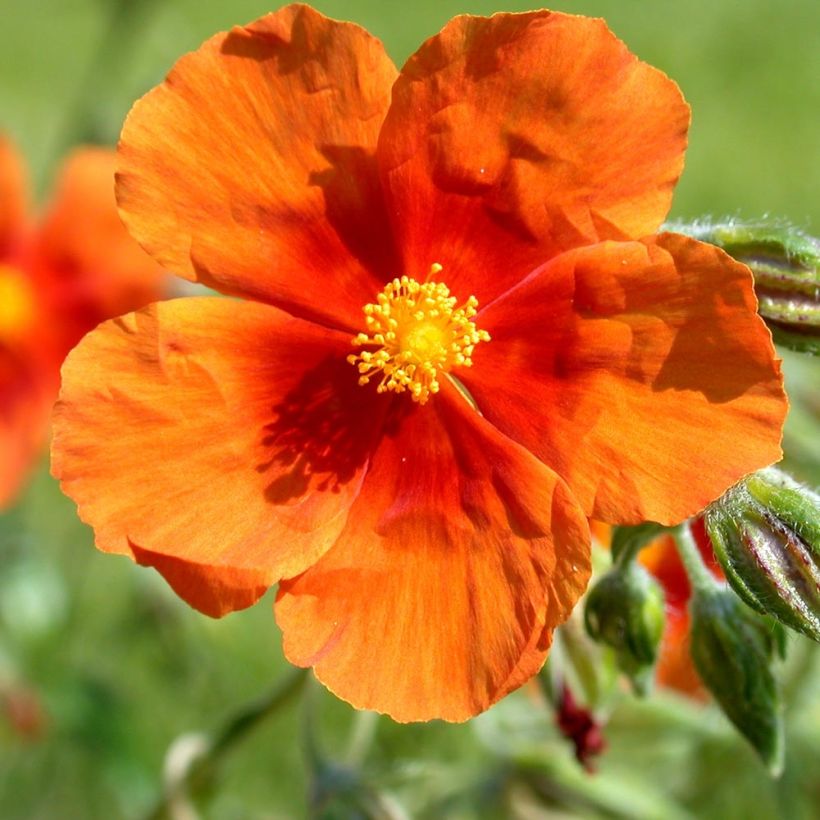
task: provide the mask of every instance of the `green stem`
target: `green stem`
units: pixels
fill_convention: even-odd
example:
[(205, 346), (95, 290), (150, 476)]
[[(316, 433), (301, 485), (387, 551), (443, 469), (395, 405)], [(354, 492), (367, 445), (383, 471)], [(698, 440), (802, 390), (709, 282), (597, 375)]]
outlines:
[(557, 704), (557, 694), (555, 690), (555, 684), (553, 677), (554, 656), (550, 655), (545, 663), (537, 674), (535, 679), (547, 704), (554, 708)]
[(210, 782), (219, 763), (230, 751), (256, 727), (300, 692), (307, 677), (307, 670), (295, 668), (274, 686), (270, 692), (239, 709), (214, 733), (202, 752), (193, 759), (183, 776), (168, 785), (154, 807), (146, 816), (146, 820), (159, 820), (167, 816), (172, 805), (189, 801), (203, 792)]
[(267, 694), (247, 705), (236, 714), (218, 731), (210, 748), (210, 760), (215, 762), (222, 757), (240, 740), (267, 717), (274, 713), (301, 690), (306, 678), (307, 669), (295, 668)]
[(614, 528), (611, 540), (611, 551), (613, 564), (624, 570), (637, 559), (638, 553), (669, 529), (654, 522), (646, 522), (635, 526), (620, 526)]
[(378, 713), (371, 711), (357, 711), (354, 716), (346, 753), (344, 759), (346, 765), (353, 769), (357, 769), (362, 765), (375, 737), (379, 719)]
[[(557, 810), (561, 816), (589, 816), (610, 818), (616, 820), (658, 818), (662, 817), (666, 820), (684, 820), (690, 816), (671, 802), (662, 792), (651, 789), (639, 792), (613, 777), (601, 772), (592, 778), (565, 755), (543, 756), (539, 758), (520, 758), (514, 761), (516, 765), (510, 775), (511, 782), (522, 781), (533, 791), (539, 805)], [(544, 816), (554, 816), (552, 812), (547, 811)]]
[[(570, 681), (577, 683), (582, 701), (596, 708), (600, 704), (604, 696), (599, 666), (601, 662), (600, 654), (586, 635), (576, 614), (566, 621), (556, 633), (557, 641), (563, 650), (562, 655), (575, 676)], [(557, 703), (557, 694), (555, 692), (552, 703)]]
[(318, 735), (316, 710), (317, 698), (317, 687), (314, 680), (313, 685), (309, 686), (303, 703), (302, 718), (302, 745), (309, 771), (313, 776), (325, 767), (326, 759), (319, 742)]
[(678, 551), (694, 593), (699, 594), (711, 594), (719, 589), (720, 585), (709, 571), (704, 562), (688, 521), (675, 528), (672, 532)]

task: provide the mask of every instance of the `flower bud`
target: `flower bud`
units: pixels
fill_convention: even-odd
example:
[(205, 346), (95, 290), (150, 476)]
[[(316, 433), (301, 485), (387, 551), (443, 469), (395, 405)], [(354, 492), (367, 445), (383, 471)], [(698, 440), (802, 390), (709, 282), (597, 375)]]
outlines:
[(615, 649), (618, 665), (630, 678), (637, 692), (644, 694), (651, 681), (651, 671), (656, 660), (665, 622), (663, 590), (657, 581), (642, 567), (634, 563), (617, 566), (598, 581), (587, 597), (585, 609), (585, 625), (592, 638)]
[(775, 468), (768, 468), (748, 477), (730, 490), (706, 511), (704, 520), (716, 556), (730, 585), (747, 604), (761, 613), (772, 615), (786, 625), (820, 642), (820, 497)]
[(727, 589), (716, 588), (710, 592), (697, 591), (690, 604), (691, 627), (690, 644), (692, 657), (699, 675), (727, 716), (752, 745), (774, 776), (782, 771), (784, 745), (780, 699), (770, 666), (774, 645), (769, 622), (746, 607)]
[(576, 760), (589, 772), (594, 772), (593, 759), (603, 753), (607, 745), (603, 732), (603, 725), (591, 710), (578, 704), (570, 688), (565, 683), (561, 686), (556, 707), (556, 722), (562, 735), (573, 743)]
[(759, 313), (769, 326), (776, 342), (792, 349), (817, 355), (820, 351), (820, 241), (789, 225), (760, 222), (743, 223), (732, 220), (718, 224), (671, 225), (672, 229), (718, 246), (751, 269), (755, 279), (755, 288), (759, 303)]

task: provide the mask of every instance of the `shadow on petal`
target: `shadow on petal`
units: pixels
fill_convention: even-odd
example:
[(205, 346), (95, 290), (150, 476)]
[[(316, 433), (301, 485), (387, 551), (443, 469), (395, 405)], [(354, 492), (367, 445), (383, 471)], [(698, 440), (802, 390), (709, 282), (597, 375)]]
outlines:
[(358, 386), (356, 370), (345, 361), (335, 356), (326, 359), (305, 374), (301, 381), (279, 402), (272, 407), (273, 420), (263, 427), (261, 444), (270, 451), (270, 457), (256, 466), (257, 473), (265, 473), (275, 468), (276, 477), (266, 486), (265, 495), (268, 501), (277, 504), (298, 503), (310, 485), (322, 492), (339, 492), (366, 464), (382, 431), (384, 415), (391, 402), (388, 398), (375, 395), (374, 391)]

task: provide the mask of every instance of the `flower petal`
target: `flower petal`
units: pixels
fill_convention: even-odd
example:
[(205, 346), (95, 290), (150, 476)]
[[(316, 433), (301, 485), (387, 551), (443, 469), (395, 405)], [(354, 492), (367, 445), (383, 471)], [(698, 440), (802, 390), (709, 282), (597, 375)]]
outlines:
[(25, 228), (28, 206), (28, 179), (22, 158), (8, 138), (0, 133), (0, 262), (12, 253)]
[[(691, 656), (689, 644), (690, 620), (687, 605), (691, 590), (687, 575), (671, 536), (664, 535), (653, 542), (640, 553), (639, 560), (658, 580), (663, 586), (665, 601), (666, 622), (657, 666), (656, 679), (660, 685), (677, 690), (702, 700), (706, 698), (706, 691), (695, 669)], [(722, 574), (714, 556), (711, 544), (703, 526), (702, 519), (693, 522), (692, 531), (704, 562), (715, 577), (722, 578)]]
[(517, 15), (497, 14), (490, 18), (457, 17), (407, 61), (394, 88), (393, 101), (382, 131), (378, 153), (396, 236), (404, 255), (404, 271), (409, 275), (425, 273), (433, 262), (442, 263), (449, 288), (462, 299), (473, 292), (483, 305), (560, 251), (608, 239), (638, 238), (655, 232), (667, 213), (673, 188), (682, 168), (690, 112), (677, 86), (661, 72), (637, 60), (600, 20), (544, 11)]
[(64, 354), (87, 332), (104, 320), (142, 307), (160, 297), (167, 278), (161, 267), (129, 236), (118, 215), (114, 193), (114, 177), (116, 154), (113, 150), (89, 147), (74, 150), (66, 160), (59, 177), (53, 199), (44, 217), (36, 239), (34, 274), (40, 291), (50, 302), (50, 307), (60, 318), (59, 325), (63, 338), (62, 346)]
[(698, 675), (691, 657), (690, 642), (690, 620), (687, 609), (670, 616), (667, 612), (667, 619), (656, 670), (656, 680), (659, 685), (688, 695), (697, 700), (705, 701), (709, 695)]
[[(88, 335), (69, 356), (63, 369), (63, 389), (55, 411), (53, 471), (66, 493), (78, 502), (80, 516), (95, 529), (99, 549), (129, 555), (158, 567), (193, 605), (214, 613), (209, 601), (218, 600), (220, 613), (227, 608), (224, 589), (236, 589), (235, 606), (247, 599), (248, 590), (303, 571), (328, 549), (344, 526), (349, 508), (359, 489), (373, 435), (380, 422), (343, 358), (349, 349), (349, 337), (291, 317), (267, 305), (214, 298), (172, 300), (106, 323)], [(210, 578), (222, 589), (197, 591), (196, 586)]]
[(37, 456), (44, 447), (53, 398), (56, 393), (57, 367), (49, 369), (44, 361), (42, 369), (35, 366), (38, 362), (18, 357), (0, 343), (0, 511), (13, 502), (29, 473)]
[(374, 153), (396, 70), (378, 41), (356, 25), (331, 21), (307, 6), (292, 5), (250, 24), (216, 36), (178, 62), (165, 81), (133, 106), (121, 136), (117, 194), (124, 220), (137, 240), (161, 263), (177, 273), (225, 292), (253, 297), (301, 315), (346, 328), (358, 328), (361, 308), (395, 271)]
[(462, 379), (488, 421), (529, 449), (566, 480), (589, 515), (611, 523), (637, 523), (646, 519), (674, 525), (701, 509), (747, 473), (776, 461), (787, 402), (768, 330), (757, 315), (750, 271), (716, 248), (677, 235), (667, 234), (645, 242), (606, 243), (563, 254), (532, 274), (524, 283), (478, 314), (476, 321), (493, 339), (476, 350), (474, 368), (463, 371)]
[(249, 607), (262, 597), (272, 584), (270, 572), (265, 570), (251, 570), (229, 566), (205, 564), (143, 549), (131, 542), (134, 559), (141, 565), (152, 567), (161, 573), (176, 594), (198, 610), (212, 617), (220, 617), (233, 611)]
[(533, 675), (544, 662), (553, 628), (565, 619), (585, 588), (589, 575), (589, 531), (582, 513), (560, 478), (481, 419), (447, 383), (440, 393), (424, 407), (409, 406), (380, 443), (346, 527), (331, 550), (302, 576), (281, 582), (276, 608), (277, 620), (283, 630), (285, 655), (296, 665), (314, 666), (317, 677), (338, 695), (357, 707), (385, 712), (401, 722), (437, 718), (458, 721), (474, 716)]

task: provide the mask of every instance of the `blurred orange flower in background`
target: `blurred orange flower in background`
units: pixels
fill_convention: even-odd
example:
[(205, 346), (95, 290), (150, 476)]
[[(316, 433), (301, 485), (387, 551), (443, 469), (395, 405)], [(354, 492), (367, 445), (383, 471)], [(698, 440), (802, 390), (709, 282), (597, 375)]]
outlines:
[(60, 366), (66, 354), (84, 334), (105, 319), (142, 306), (162, 296), (162, 269), (128, 236), (118, 216), (113, 191), (115, 151), (101, 148), (78, 148), (65, 160), (51, 204), (35, 223), (30, 212), (26, 173), (21, 157), (7, 138), (0, 134), (0, 510), (14, 499), (45, 439), (51, 408), (58, 391)]
[(137, 240), (167, 269), (241, 299), (176, 299), (104, 324), (69, 355), (56, 416), (53, 467), (104, 551), (125, 554), (160, 571), (183, 599), (211, 616), (248, 606), (279, 581), (276, 609), (287, 656), (349, 702), (406, 720), (469, 718), (527, 680), (543, 665), (554, 627), (566, 618), (587, 584), (590, 569), (588, 515), (613, 523), (678, 522), (702, 508), (744, 474), (776, 460), (786, 403), (769, 333), (756, 315), (750, 271), (713, 247), (673, 234), (656, 235), (682, 167), (689, 112), (676, 84), (629, 53), (600, 20), (548, 12), (455, 18), (397, 71), (377, 40), (355, 25), (332, 21), (305, 6), (292, 6), (212, 39), (179, 61), (166, 81), (136, 103), (122, 131), (117, 193), (124, 220)]
[[(666, 623), (658, 661), (656, 679), (660, 685), (697, 697), (706, 697), (706, 691), (698, 675), (690, 654), (689, 643), (690, 622), (688, 607), (691, 589), (686, 571), (679, 556), (672, 536), (664, 535), (653, 542), (640, 553), (640, 561), (664, 587)], [(692, 531), (704, 561), (716, 578), (723, 577), (702, 522), (699, 518), (692, 525)]]

